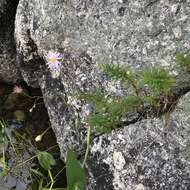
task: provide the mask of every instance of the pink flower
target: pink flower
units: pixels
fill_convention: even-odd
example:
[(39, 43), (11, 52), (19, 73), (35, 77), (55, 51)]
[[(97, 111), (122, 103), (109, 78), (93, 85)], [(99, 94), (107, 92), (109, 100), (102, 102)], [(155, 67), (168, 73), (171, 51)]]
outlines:
[(21, 86), (15, 85), (12, 93), (22, 93), (23, 92), (23, 88)]
[(59, 53), (53, 52), (49, 52), (47, 56), (48, 62), (48, 64), (47, 62), (48, 66), (51, 70), (55, 70), (59, 68), (61, 64), (62, 55)]

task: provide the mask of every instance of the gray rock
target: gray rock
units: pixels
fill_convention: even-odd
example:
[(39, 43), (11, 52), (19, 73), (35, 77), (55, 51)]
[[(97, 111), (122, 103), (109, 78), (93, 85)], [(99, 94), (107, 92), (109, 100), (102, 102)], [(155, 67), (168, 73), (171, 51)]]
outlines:
[(9, 82), (11, 82), (15, 80), (19, 77), (20, 77), (19, 73), (19, 69), (16, 66), (16, 48), (14, 38), (14, 23), (17, 5), (18, 4), (18, 0), (11, 1), (7, 0), (1, 0), (0, 3), (0, 79)]
[(7, 176), (7, 180), (6, 187), (11, 188), (17, 187), (16, 186), (17, 181), (15, 177), (11, 176)]
[(27, 185), (25, 183), (21, 181), (17, 181), (16, 190), (26, 190), (27, 189)]
[[(15, 34), (17, 42), (19, 66), (21, 69), (22, 75), (29, 84), (34, 86), (39, 84), (42, 89), (44, 96), (46, 105), (48, 109), (51, 121), (58, 139), (60, 146), (65, 146), (67, 137), (61, 135), (70, 133), (70, 129), (76, 117), (72, 118), (75, 108), (70, 108), (65, 104), (70, 96), (74, 93), (99, 87), (103, 88), (109, 92), (113, 85), (109, 83), (99, 70), (97, 64), (102, 63), (125, 64), (134, 68), (158, 66), (168, 68), (172, 72), (175, 67), (174, 60), (174, 54), (178, 51), (186, 51), (189, 47), (188, 40), (190, 36), (188, 29), (190, 21), (188, 17), (189, 13), (188, 9), (190, 5), (189, 1), (118, 1), (114, 0), (104, 1), (73, 1), (66, 2), (62, 0), (55, 0), (47, 3), (47, 1), (27, 1), (21, 0), (18, 6), (15, 25)], [(56, 74), (48, 69), (46, 57), (50, 50), (59, 52), (64, 54), (64, 63)]]
[[(126, 65), (136, 69), (141, 69), (151, 67), (164, 67), (172, 73), (177, 74), (174, 56), (178, 51), (188, 51), (190, 47), (189, 41), (190, 35), (189, 31), (190, 23), (190, 0), (184, 0), (137, 0), (97, 0), (75, 1), (53, 0), (49, 1), (41, 0), (26, 1), (20, 0), (18, 5), (15, 23), (15, 33), (18, 55), (18, 66), (23, 77), (30, 85), (41, 87), (48, 112), (63, 158), (68, 148), (74, 148), (80, 155), (85, 140), (81, 132), (79, 122), (85, 114), (80, 112), (84, 105), (72, 96), (77, 92), (102, 88), (107, 94), (114, 93), (124, 94), (119, 83), (107, 80), (97, 65), (103, 63), (108, 63)], [(89, 176), (89, 189), (107, 190), (144, 189), (167, 189), (184, 190), (190, 188), (188, 153), (185, 148), (189, 141), (189, 121), (186, 116), (179, 118), (179, 111), (172, 115), (170, 131), (165, 136), (164, 129), (164, 122), (160, 119), (149, 119), (138, 122), (110, 134), (95, 138), (92, 143), (91, 153), (87, 165)], [(49, 70), (47, 63), (47, 55), (50, 50), (64, 54), (64, 62), (56, 72)]]
[[(190, 128), (189, 127), (189, 116), (190, 112), (187, 111), (187, 107), (184, 103), (185, 99), (189, 99), (190, 95), (189, 93), (187, 96), (183, 98), (177, 107), (177, 109), (170, 117), (170, 125), (165, 127), (165, 119), (149, 119), (141, 121), (114, 132), (110, 135), (104, 135), (95, 140), (90, 150), (91, 152), (88, 165), (91, 177), (89, 183), (90, 189), (97, 189), (133, 190), (137, 189), (156, 190), (180, 190), (188, 190), (190, 187), (190, 174), (189, 145)], [(102, 175), (99, 175), (100, 168), (97, 166), (101, 166)], [(169, 128), (169, 132), (165, 133), (167, 127)], [(94, 179), (96, 179), (96, 183), (94, 183)], [(94, 159), (96, 161), (93, 165)], [(181, 111), (179, 112), (179, 107)]]

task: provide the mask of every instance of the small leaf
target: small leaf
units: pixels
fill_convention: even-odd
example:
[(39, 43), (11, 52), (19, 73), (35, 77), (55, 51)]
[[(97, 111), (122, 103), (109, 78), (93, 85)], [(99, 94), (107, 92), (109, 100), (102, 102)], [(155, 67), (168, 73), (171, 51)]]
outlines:
[(53, 166), (57, 163), (56, 162), (52, 155), (47, 152), (39, 152), (38, 156), (38, 160), (41, 166), (42, 167), (46, 170), (50, 170), (52, 166)]
[(0, 177), (5, 177), (7, 175), (8, 171), (6, 170), (4, 170), (0, 172)]
[(86, 175), (84, 170), (77, 159), (76, 154), (71, 150), (69, 150), (67, 154), (66, 167), (66, 171), (68, 186), (68, 190), (86, 190), (87, 183), (86, 179)]

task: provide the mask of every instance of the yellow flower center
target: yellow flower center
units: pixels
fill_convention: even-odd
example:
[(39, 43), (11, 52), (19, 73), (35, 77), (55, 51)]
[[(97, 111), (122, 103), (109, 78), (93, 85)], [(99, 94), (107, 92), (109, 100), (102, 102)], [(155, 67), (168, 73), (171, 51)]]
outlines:
[(53, 57), (49, 59), (49, 63), (50, 62), (53, 64), (55, 64), (57, 60), (57, 58)]

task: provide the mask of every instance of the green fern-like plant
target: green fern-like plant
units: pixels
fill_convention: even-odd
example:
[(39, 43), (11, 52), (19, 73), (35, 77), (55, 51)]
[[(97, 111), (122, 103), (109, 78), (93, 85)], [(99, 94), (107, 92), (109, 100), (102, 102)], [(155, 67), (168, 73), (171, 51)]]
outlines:
[(102, 64), (101, 67), (103, 69), (104, 73), (108, 75), (110, 77), (116, 80), (120, 80), (124, 82), (131, 82), (135, 80), (133, 74), (133, 73), (129, 68), (120, 66), (121, 65), (106, 64)]
[(113, 124), (110, 120), (110, 116), (109, 118), (108, 114), (105, 115), (98, 113), (94, 114), (93, 114), (87, 118), (87, 121), (90, 126), (93, 127), (94, 131), (97, 133), (107, 133), (111, 132)]
[(142, 82), (150, 88), (153, 95), (158, 95), (162, 93), (166, 93), (170, 91), (172, 86), (174, 82), (174, 81), (166, 70), (162, 69), (149, 69), (151, 70), (147, 70), (143, 72), (142, 73)]
[(100, 93), (98, 89), (98, 92), (93, 93), (85, 94), (79, 97), (87, 98), (94, 106), (94, 110), (92, 114), (88, 116), (87, 121), (87, 122), (90, 126), (94, 128), (94, 130), (98, 133), (107, 133), (112, 131), (110, 130), (116, 129), (118, 126), (120, 122), (122, 117), (124, 117), (129, 113), (133, 112), (140, 108), (142, 105), (142, 101), (140, 97), (136, 96), (131, 96), (120, 98), (114, 98), (110, 99), (103, 97), (105, 98), (100, 99)]
[(186, 54), (178, 53), (176, 56), (176, 61), (180, 66), (183, 70), (189, 73), (190, 73), (190, 55)]
[(101, 91), (102, 90), (98, 89), (94, 92), (87, 93), (83, 93), (79, 94), (78, 98), (81, 99), (86, 100), (84, 101), (92, 103), (95, 107), (94, 108), (95, 113), (98, 109), (100, 111), (104, 109), (106, 107), (108, 99), (107, 101), (107, 99)]
[[(137, 71), (137, 72), (132, 71), (128, 68), (122, 66), (107, 64), (100, 66), (106, 74), (112, 79), (119, 80), (125, 84), (131, 85), (134, 89), (134, 94), (124, 97), (106, 97), (103, 92), (99, 89), (91, 93), (87, 93), (80, 95), (80, 98), (92, 104), (94, 108), (93, 112), (87, 117), (87, 122), (96, 132), (101, 133), (105, 133), (117, 128), (120, 124), (123, 117), (124, 118), (128, 115), (141, 109), (145, 106), (156, 106), (156, 100), (158, 100), (158, 96), (164, 93), (168, 93), (170, 91), (174, 81), (171, 77), (168, 72), (163, 69), (152, 69), (141, 72)], [(147, 94), (147, 86), (149, 91)]]
[(127, 67), (122, 66), (118, 65), (108, 64), (102, 64), (101, 67), (104, 73), (108, 75), (111, 78), (115, 80), (119, 80), (123, 82), (125, 85), (132, 86), (135, 91), (136, 95), (138, 95), (139, 94), (138, 89), (138, 73), (133, 71)]

